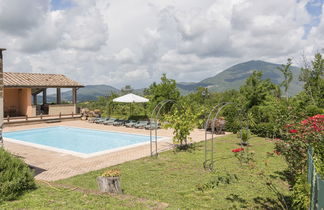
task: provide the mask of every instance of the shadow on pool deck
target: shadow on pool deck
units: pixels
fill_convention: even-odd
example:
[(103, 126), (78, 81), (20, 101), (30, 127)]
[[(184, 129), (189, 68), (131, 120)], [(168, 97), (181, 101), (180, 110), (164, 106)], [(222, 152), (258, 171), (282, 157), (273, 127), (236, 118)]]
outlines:
[(34, 171), (34, 176), (36, 176), (48, 170), (41, 168), (31, 165), (28, 165), (30, 169)]

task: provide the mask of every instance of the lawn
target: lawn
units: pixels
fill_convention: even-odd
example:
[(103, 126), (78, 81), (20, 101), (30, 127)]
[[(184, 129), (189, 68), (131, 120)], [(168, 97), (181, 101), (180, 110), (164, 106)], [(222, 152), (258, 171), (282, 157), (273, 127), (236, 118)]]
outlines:
[[(128, 208), (137, 209), (163, 207), (167, 206), (171, 209), (193, 209), (212, 208), (217, 209), (240, 208), (254, 209), (259, 208), (276, 209), (280, 208), (279, 200), (283, 197), (289, 197), (288, 185), (283, 176), (286, 166), (282, 156), (268, 155), (267, 152), (272, 153), (274, 142), (257, 137), (251, 138), (249, 150), (255, 152), (255, 163), (241, 167), (238, 160), (234, 156), (231, 150), (238, 147), (239, 140), (234, 134), (225, 137), (217, 138), (215, 146), (216, 156), (215, 173), (208, 172), (203, 169), (204, 152), (203, 143), (195, 144), (195, 149), (188, 152), (179, 152), (169, 151), (161, 153), (157, 159), (148, 157), (111, 167), (122, 170), (121, 183), (125, 196), (113, 196), (88, 193), (97, 191), (96, 177), (102, 173), (105, 169), (88, 173), (51, 183), (54, 187), (44, 184), (40, 184), (38, 189), (24, 195), (17, 201), (3, 203), (0, 208), (33, 208), (37, 207), (58, 208)], [(211, 186), (206, 184), (213, 180), (226, 180), (226, 177), (234, 177), (238, 178), (225, 181), (221, 181), (218, 185), (200, 190), (201, 186)], [(57, 185), (69, 186), (71, 189), (65, 189)]]

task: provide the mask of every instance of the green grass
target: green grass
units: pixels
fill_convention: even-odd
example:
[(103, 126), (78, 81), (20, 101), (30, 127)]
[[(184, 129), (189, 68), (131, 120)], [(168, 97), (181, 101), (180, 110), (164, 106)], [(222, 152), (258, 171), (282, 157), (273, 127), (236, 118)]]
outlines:
[[(168, 151), (160, 154), (157, 159), (148, 157), (118, 165), (110, 168), (117, 168), (121, 170), (121, 183), (124, 194), (131, 196), (126, 200), (116, 197), (84, 194), (80, 192), (63, 190), (56, 190), (42, 184), (36, 191), (26, 194), (17, 201), (3, 203), (0, 208), (90, 208), (118, 208), (129, 208), (133, 209), (150, 208), (155, 207), (151, 202), (157, 201), (167, 203), (170, 209), (200, 209), (204, 208), (225, 209), (241, 208), (254, 209), (259, 208), (278, 209), (279, 202), (275, 192), (268, 187), (267, 182), (271, 182), (282, 195), (289, 196), (288, 184), (283, 179), (283, 171), (287, 168), (282, 156), (267, 156), (267, 152), (273, 152), (273, 143), (257, 137), (250, 139), (250, 145), (249, 150), (255, 151), (256, 164), (241, 167), (231, 150), (238, 147), (238, 140), (235, 135), (231, 135), (216, 139), (215, 149), (216, 153), (215, 173), (206, 172), (203, 168), (204, 154), (203, 142), (196, 144), (196, 149), (189, 152), (178, 152)], [(96, 177), (100, 175), (105, 169), (76, 176), (68, 179), (58, 181), (54, 184), (68, 185), (90, 190), (97, 190)], [(229, 184), (221, 184), (215, 188), (204, 191), (198, 191), (197, 185), (206, 183), (214, 177), (218, 176), (223, 177), (226, 173), (235, 174), (239, 179)]]
[(79, 192), (72, 189), (68, 189), (53, 187), (51, 187), (46, 184), (40, 183), (38, 182), (36, 190), (26, 193), (21, 197), (17, 200), (0, 203), (0, 209), (144, 209), (150, 207), (151, 204), (148, 202), (140, 202), (133, 198), (125, 199), (121, 199), (105, 195), (101, 195), (88, 193)]
[[(170, 208), (205, 208), (212, 207), (219, 209), (228, 207), (253, 208), (269, 206), (275, 208), (278, 202), (274, 192), (267, 187), (266, 182), (270, 180), (284, 195), (288, 195), (288, 184), (280, 178), (286, 167), (284, 160), (279, 156), (268, 157), (266, 153), (273, 151), (273, 143), (260, 138), (253, 138), (250, 140), (251, 146), (249, 149), (255, 151), (255, 156), (256, 162), (254, 167), (245, 166), (241, 167), (231, 151), (234, 148), (238, 148), (238, 140), (235, 135), (231, 135), (218, 139), (215, 146), (216, 152), (216, 158), (215, 173), (206, 172), (202, 166), (204, 159), (204, 152), (203, 143), (196, 144), (196, 149), (190, 152), (180, 152), (176, 153), (172, 151), (161, 153), (157, 159), (149, 158), (145, 158), (129, 162), (113, 167), (122, 170), (121, 182), (124, 193), (144, 198), (168, 203)], [(90, 189), (97, 189), (95, 178), (105, 170), (100, 170), (59, 181), (59, 183), (72, 185)], [(221, 176), (227, 173), (238, 175), (238, 181), (234, 183), (226, 185), (222, 185), (214, 189), (208, 190), (204, 192), (198, 191), (196, 185), (206, 183), (214, 176)]]

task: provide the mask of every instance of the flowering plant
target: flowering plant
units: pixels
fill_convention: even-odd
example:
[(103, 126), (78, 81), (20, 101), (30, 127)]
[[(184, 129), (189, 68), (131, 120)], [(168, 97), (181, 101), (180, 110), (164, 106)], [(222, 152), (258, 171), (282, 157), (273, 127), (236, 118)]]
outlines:
[(118, 177), (122, 174), (121, 173), (119, 169), (111, 169), (113, 170), (108, 170), (101, 174), (103, 175), (100, 176), (107, 177)]
[(244, 148), (236, 148), (238, 149), (233, 149), (232, 152), (236, 153), (244, 150)]
[(253, 162), (254, 162), (254, 152), (252, 151), (250, 152), (241, 147), (242, 148), (233, 149), (232, 152), (233, 152), (235, 157), (239, 160), (241, 167), (244, 164), (249, 164)]
[(314, 148), (315, 160), (320, 163), (321, 163), (318, 170), (320, 171), (324, 171), (324, 165), (323, 167), (324, 159), (324, 153), (323, 155), (324, 147), (324, 115), (319, 114), (305, 119), (298, 123), (285, 126), (287, 131), (281, 140), (276, 141), (276, 151), (284, 156), (288, 165), (291, 176), (293, 183), (298, 174), (302, 174), (306, 169), (307, 150), (310, 146)]

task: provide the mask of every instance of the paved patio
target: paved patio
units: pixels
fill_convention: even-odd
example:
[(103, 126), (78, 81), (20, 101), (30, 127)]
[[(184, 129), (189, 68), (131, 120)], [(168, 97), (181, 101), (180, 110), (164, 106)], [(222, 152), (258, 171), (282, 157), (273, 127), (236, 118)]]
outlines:
[[(89, 158), (83, 158), (71, 155), (38, 148), (10, 142), (4, 141), (4, 147), (13, 154), (23, 158), (25, 162), (35, 168), (36, 174), (35, 178), (40, 180), (53, 181), (66, 178), (91, 171), (100, 169), (148, 156), (150, 155), (150, 144), (138, 146)], [(95, 124), (79, 120), (48, 124), (44, 123), (40, 124), (17, 126), (4, 128), (4, 132), (9, 131), (24, 130), (34, 128), (57, 126), (71, 126), (83, 128), (96, 129), (110, 131), (115, 131), (139, 134), (149, 135), (149, 130), (131, 128), (119, 127)], [(192, 132), (191, 136), (194, 142), (196, 142), (204, 140), (204, 130), (200, 129), (197, 129)], [(161, 151), (172, 149), (171, 141), (166, 141), (162, 142), (158, 142), (158, 150)], [(159, 136), (168, 137), (172, 137), (172, 129), (159, 129), (158, 134)]]

